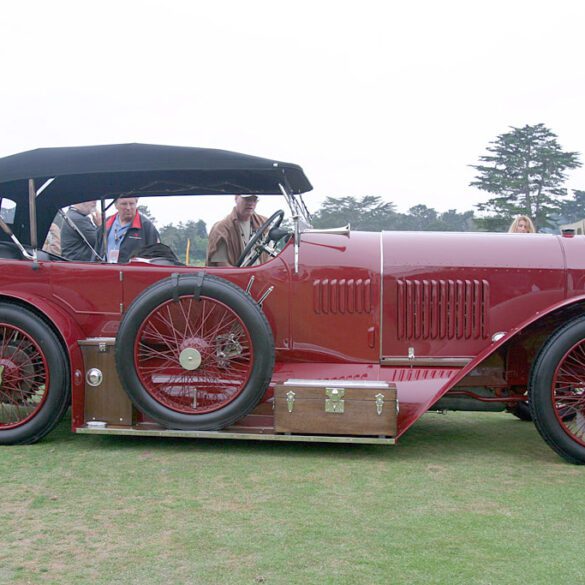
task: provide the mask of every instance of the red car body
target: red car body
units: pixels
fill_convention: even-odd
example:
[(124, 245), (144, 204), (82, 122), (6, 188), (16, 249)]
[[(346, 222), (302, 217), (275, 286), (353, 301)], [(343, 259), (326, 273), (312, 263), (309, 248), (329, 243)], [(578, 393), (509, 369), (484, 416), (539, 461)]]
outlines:
[[(200, 279), (199, 283), (218, 280), (233, 284), (260, 307), (272, 335), (274, 362), (261, 397), (227, 427), (248, 431), (249, 438), (275, 437), (272, 404), (275, 387), (291, 380), (386, 382), (396, 386), (399, 408), (395, 441), (428, 410), (505, 410), (530, 412), (545, 440), (569, 462), (585, 462), (585, 354), (582, 347), (585, 292), (585, 240), (581, 237), (477, 233), (361, 232), (343, 231), (329, 233), (299, 228), (276, 257), (259, 266), (223, 268), (153, 265), (139, 260), (120, 265), (9, 258), (0, 258), (0, 327), (23, 328), (3, 319), (3, 306), (17, 307), (39, 317), (59, 340), (66, 357), (67, 376), (70, 381), (73, 431), (105, 432), (104, 428), (89, 429), (86, 403), (88, 367), (82, 349), (84, 340), (116, 339), (124, 317), (156, 283)], [(151, 420), (147, 407), (134, 399), (132, 423), (106, 429), (119, 433)], [(178, 347), (203, 355), (210, 347), (182, 328)], [(0, 424), (0, 436), (30, 423), (26, 416)], [(17, 353), (12, 349), (0, 353), (5, 378)], [(192, 427), (179, 421), (166, 427), (188, 430)], [(152, 322), (157, 310), (154, 303), (145, 313)], [(205, 436), (205, 428), (194, 427), (193, 436)], [(122, 357), (117, 356), (118, 374), (125, 368)], [(175, 370), (157, 361), (160, 372)], [(31, 442), (36, 436), (4, 442)], [(144, 325), (136, 335), (148, 338)], [(183, 411), (196, 419), (199, 411)], [(189, 308), (200, 302), (197, 293)], [(135, 348), (134, 359), (138, 363), (140, 350)], [(220, 351), (213, 345), (214, 357)]]

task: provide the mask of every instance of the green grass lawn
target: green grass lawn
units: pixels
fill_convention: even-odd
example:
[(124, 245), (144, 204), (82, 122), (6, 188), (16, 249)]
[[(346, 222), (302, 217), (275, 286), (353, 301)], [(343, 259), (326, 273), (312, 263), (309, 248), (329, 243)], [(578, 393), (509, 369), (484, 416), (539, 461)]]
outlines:
[(585, 468), (564, 463), (539, 437), (533, 425), (504, 414), (453, 413), (446, 416), (427, 414), (394, 447), (167, 439), (73, 435), (66, 420), (42, 442), (33, 446), (0, 448), (0, 584), (34, 584), (315, 584), (574, 584), (585, 583), (583, 552), (585, 548)]

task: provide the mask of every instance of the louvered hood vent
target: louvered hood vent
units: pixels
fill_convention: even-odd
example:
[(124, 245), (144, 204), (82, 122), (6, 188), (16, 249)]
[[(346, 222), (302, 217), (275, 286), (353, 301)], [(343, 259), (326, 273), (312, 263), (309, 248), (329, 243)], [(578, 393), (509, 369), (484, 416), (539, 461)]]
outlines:
[(335, 314), (356, 313), (370, 313), (372, 306), (372, 291), (370, 279), (318, 279), (313, 282), (313, 307), (316, 314), (327, 314), (331, 313)]
[(486, 338), (488, 334), (489, 283), (484, 280), (422, 280), (402, 279), (397, 281), (398, 339), (471, 339)]

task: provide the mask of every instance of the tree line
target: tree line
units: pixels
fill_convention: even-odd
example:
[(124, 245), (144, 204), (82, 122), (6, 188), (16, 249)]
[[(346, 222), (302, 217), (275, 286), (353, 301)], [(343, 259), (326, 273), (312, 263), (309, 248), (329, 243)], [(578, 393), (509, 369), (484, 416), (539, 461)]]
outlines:
[[(557, 231), (560, 225), (585, 219), (585, 190), (568, 190), (565, 185), (569, 171), (581, 167), (580, 153), (563, 150), (556, 135), (542, 123), (511, 128), (488, 144), (485, 154), (480, 156), (477, 164), (470, 165), (477, 172), (470, 185), (489, 194), (489, 200), (476, 203), (473, 209), (461, 212), (454, 209), (439, 211), (422, 203), (413, 206), (405, 212), (398, 212), (395, 204), (375, 195), (335, 197), (329, 196), (312, 218), (313, 226), (321, 228), (341, 227), (350, 222), (352, 229), (367, 231), (396, 230), (447, 231), (506, 231), (516, 215), (527, 215), (532, 219), (538, 231)], [(190, 263), (204, 263), (207, 246), (207, 227), (203, 220), (164, 225), (159, 231), (162, 241), (171, 247), (183, 261), (190, 241)], [(144, 206), (141, 210), (154, 219)]]

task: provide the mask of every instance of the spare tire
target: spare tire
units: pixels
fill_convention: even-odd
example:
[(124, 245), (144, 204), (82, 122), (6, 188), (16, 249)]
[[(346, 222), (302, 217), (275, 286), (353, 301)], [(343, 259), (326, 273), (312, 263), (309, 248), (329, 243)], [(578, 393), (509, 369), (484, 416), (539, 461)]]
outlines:
[(149, 417), (169, 428), (192, 430), (217, 430), (230, 425), (252, 411), (264, 395), (270, 381), (274, 365), (274, 343), (271, 329), (259, 306), (249, 295), (226, 280), (202, 272), (196, 275), (174, 275), (151, 286), (136, 298), (121, 321), (116, 342), (116, 365), (121, 382), (136, 407)]

